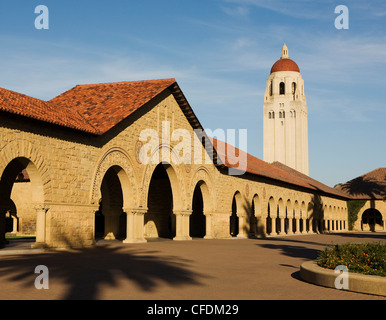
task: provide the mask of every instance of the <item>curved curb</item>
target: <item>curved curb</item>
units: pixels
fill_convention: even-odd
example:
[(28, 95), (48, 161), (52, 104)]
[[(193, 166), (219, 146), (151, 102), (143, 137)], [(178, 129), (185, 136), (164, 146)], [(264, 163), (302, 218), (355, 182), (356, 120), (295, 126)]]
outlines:
[[(377, 276), (371, 275), (364, 275), (356, 273), (348, 273), (348, 289), (341, 289), (344, 290), (375, 295), (386, 296), (386, 277)], [(316, 261), (309, 261), (302, 264), (300, 268), (300, 277), (305, 281), (318, 285), (333, 288), (335, 289), (335, 280), (340, 275), (333, 270), (322, 268), (317, 265)]]

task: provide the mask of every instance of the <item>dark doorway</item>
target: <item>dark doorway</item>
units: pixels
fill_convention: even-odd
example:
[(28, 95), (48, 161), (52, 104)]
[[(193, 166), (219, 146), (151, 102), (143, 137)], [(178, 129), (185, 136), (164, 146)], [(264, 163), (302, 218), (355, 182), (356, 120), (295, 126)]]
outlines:
[(206, 234), (206, 218), (204, 214), (204, 208), (203, 197), (200, 185), (197, 184), (194, 191), (192, 203), (192, 213), (190, 217), (190, 236), (193, 237), (203, 238)]
[(148, 210), (145, 216), (145, 236), (149, 238), (174, 238), (176, 234), (176, 223), (175, 216), (173, 213), (173, 197), (171, 185), (169, 177), (164, 165), (161, 162), (155, 169), (152, 176), (149, 188), (148, 199)]

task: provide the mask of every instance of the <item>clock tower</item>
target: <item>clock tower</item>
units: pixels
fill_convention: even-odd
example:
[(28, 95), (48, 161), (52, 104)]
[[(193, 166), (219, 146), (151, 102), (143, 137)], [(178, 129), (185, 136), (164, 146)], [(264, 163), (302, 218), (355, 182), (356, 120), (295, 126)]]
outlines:
[(284, 43), (281, 53), (281, 58), (273, 64), (267, 81), (267, 85), (264, 97), (263, 116), (264, 137), (263, 138), (263, 160), (270, 163), (278, 161), (304, 174), (309, 175), (308, 138), (308, 127), (306, 98), (304, 92), (304, 83), (298, 66), (294, 61), (290, 59), (287, 46)]

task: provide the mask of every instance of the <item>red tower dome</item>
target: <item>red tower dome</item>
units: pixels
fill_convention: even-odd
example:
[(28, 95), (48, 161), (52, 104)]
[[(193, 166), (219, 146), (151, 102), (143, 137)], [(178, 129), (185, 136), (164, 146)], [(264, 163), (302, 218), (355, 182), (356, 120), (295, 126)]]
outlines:
[(277, 61), (274, 64), (271, 69), (271, 75), (273, 72), (286, 71), (293, 71), (301, 73), (298, 66), (293, 60), (289, 59), (288, 50), (287, 46), (284, 44), (282, 51), (281, 58)]

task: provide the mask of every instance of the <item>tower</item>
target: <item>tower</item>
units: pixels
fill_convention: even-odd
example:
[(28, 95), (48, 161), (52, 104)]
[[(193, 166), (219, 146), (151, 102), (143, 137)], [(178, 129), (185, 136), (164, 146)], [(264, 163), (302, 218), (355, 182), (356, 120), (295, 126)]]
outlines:
[(270, 163), (278, 161), (290, 167), (307, 175), (309, 174), (308, 141), (308, 126), (306, 98), (304, 92), (304, 83), (298, 66), (294, 61), (289, 58), (288, 49), (284, 43), (281, 53), (281, 58), (274, 63), (267, 81), (267, 85), (264, 97), (263, 116), (263, 125), (264, 129), (263, 144), (263, 160)]

